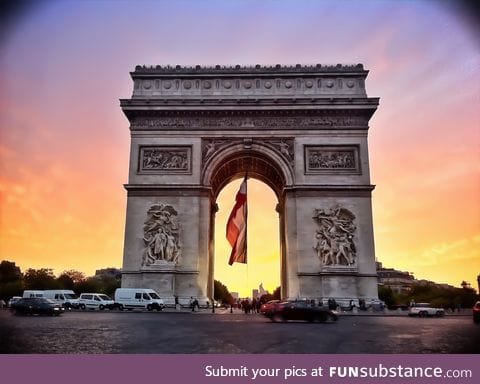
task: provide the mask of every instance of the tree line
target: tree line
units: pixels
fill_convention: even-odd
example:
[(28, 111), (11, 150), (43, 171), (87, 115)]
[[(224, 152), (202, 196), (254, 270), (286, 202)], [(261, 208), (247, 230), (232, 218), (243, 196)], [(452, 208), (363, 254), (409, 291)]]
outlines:
[[(43, 268), (37, 269), (29, 268), (23, 274), (18, 266), (13, 262), (4, 260), (0, 262), (0, 298), (6, 301), (15, 296), (22, 296), (24, 290), (38, 290), (67, 289), (72, 290), (78, 294), (88, 292), (102, 293), (112, 296), (117, 288), (121, 287), (121, 279), (106, 275), (87, 276), (83, 273), (75, 270), (65, 270), (56, 277), (51, 268)], [(214, 299), (224, 304), (230, 305), (235, 302), (227, 287), (219, 281), (215, 279), (214, 284)], [(280, 286), (271, 294), (263, 295), (262, 300), (267, 301), (280, 298)]]
[[(219, 302), (225, 305), (231, 305), (235, 303), (235, 299), (234, 299), (226, 286), (218, 280), (214, 280), (214, 297), (215, 301)], [(268, 293), (263, 295), (259, 298), (262, 303), (267, 302), (271, 300), (280, 300), (280, 287), (277, 287), (272, 294)]]
[(78, 294), (86, 292), (94, 292), (103, 293), (112, 296), (116, 288), (119, 288), (121, 283), (120, 279), (108, 275), (90, 276), (86, 277), (84, 273), (74, 270), (63, 271), (60, 275), (56, 276), (51, 268), (43, 268), (37, 269), (29, 268), (23, 274), (18, 266), (13, 262), (4, 260), (0, 262), (0, 298), (6, 301), (14, 296), (22, 296), (23, 290), (36, 290), (67, 289), (72, 290)]
[(414, 283), (409, 291), (400, 293), (394, 292), (390, 287), (384, 286), (379, 286), (379, 298), (384, 301), (388, 308), (409, 305), (410, 302), (423, 303), (429, 303), (436, 307), (448, 309), (465, 308), (471, 308), (478, 299), (475, 289), (465, 286), (461, 288), (443, 286), (433, 283)]

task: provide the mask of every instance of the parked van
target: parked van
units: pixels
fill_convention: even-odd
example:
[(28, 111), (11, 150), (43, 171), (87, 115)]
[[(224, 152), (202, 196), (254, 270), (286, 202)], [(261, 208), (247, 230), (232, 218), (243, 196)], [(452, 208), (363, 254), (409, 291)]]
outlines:
[(43, 298), (44, 296), (44, 291), (42, 290), (24, 290), (22, 297), (25, 298)]
[(162, 310), (164, 307), (164, 302), (155, 291), (151, 289), (137, 288), (118, 288), (115, 292), (115, 304), (120, 310), (127, 309), (131, 310), (134, 309), (146, 309), (150, 311), (154, 309), (158, 311)]
[(105, 308), (110, 309), (114, 309), (114, 301), (108, 296), (104, 294), (96, 293), (82, 293), (79, 298), (79, 309), (95, 309), (104, 310)]
[(79, 304), (78, 298), (73, 290), (44, 290), (44, 296), (45, 298), (53, 300), (58, 303), (63, 305), (66, 308), (78, 308)]

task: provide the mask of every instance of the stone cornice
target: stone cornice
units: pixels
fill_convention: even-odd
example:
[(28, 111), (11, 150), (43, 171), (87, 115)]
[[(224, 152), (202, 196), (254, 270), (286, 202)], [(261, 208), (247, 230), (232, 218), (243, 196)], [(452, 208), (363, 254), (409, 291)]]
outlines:
[(370, 198), (372, 192), (375, 188), (375, 185), (324, 185), (319, 184), (315, 185), (297, 185), (285, 188), (283, 192), (285, 194), (293, 194), (298, 197), (316, 197), (314, 198), (323, 197), (363, 197)]
[(356, 184), (348, 185), (344, 184), (340, 185), (332, 184), (317, 184), (313, 185), (303, 184), (298, 184), (293, 187), (288, 187), (287, 190), (295, 192), (304, 191), (312, 191), (316, 192), (321, 191), (341, 191), (348, 190), (367, 191), (371, 191), (375, 189), (375, 185), (354, 185)]
[(377, 107), (379, 102), (379, 98), (351, 97), (332, 97), (328, 98), (312, 96), (313, 97), (289, 97), (251, 98), (229, 97), (217, 98), (219, 97), (193, 98), (189, 97), (185, 98), (174, 98), (120, 99), (120, 104), (123, 110), (144, 109), (170, 110), (174, 107), (177, 109), (188, 109), (194, 107), (198, 107), (202, 109), (224, 109), (231, 106), (238, 107), (242, 107), (246, 106), (255, 108), (266, 107), (271, 107), (275, 109), (280, 109), (284, 106), (288, 106), (292, 109), (311, 109), (311, 105), (325, 107), (340, 106), (344, 108), (353, 107)]
[(152, 74), (171, 74), (175, 75), (182, 74), (254, 74), (304, 73), (347, 73), (351, 72), (367, 74), (369, 72), (364, 69), (362, 64), (353, 64), (347, 65), (343, 64), (329, 65), (315, 64), (317, 65), (303, 65), (299, 64), (293, 65), (282, 65), (278, 64), (269, 66), (257, 64), (258, 65), (249, 65), (243, 66), (239, 65), (231, 66), (220, 65), (210, 66), (204, 66), (198, 65), (194, 66), (168, 65), (161, 66), (161, 65), (148, 66), (144, 65), (137, 65), (134, 72), (131, 72), (132, 77), (139, 75)]
[(127, 191), (129, 196), (200, 196), (209, 197), (211, 194), (211, 188), (200, 185), (178, 184), (125, 184), (124, 187)]

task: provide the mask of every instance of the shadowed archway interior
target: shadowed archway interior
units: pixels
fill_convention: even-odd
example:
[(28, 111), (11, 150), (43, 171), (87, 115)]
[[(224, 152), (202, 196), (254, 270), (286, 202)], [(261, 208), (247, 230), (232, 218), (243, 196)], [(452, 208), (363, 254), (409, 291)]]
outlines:
[(280, 267), (280, 245), (279, 216), (277, 211), (278, 201), (274, 192), (268, 185), (254, 177), (249, 177), (247, 182), (248, 198), (248, 216), (247, 235), (248, 251), (247, 264), (235, 263), (229, 266), (228, 262), (232, 248), (226, 237), (226, 224), (235, 202), (235, 197), (244, 178), (239, 178), (231, 182), (222, 189), (216, 199), (217, 210), (215, 218), (214, 267), (214, 279), (219, 281), (226, 285), (231, 292), (238, 292), (241, 297), (252, 297), (252, 289), (258, 289), (260, 284), (271, 293), (281, 284)]
[(262, 181), (272, 188), (279, 199), (285, 184), (285, 178), (281, 170), (277, 167), (273, 161), (266, 156), (258, 152), (246, 150), (230, 156), (223, 161), (212, 173), (211, 183), (213, 196), (216, 198), (223, 187), (235, 179), (247, 175)]
[[(228, 156), (222, 159), (213, 170), (211, 173), (211, 185), (212, 189), (211, 202), (211, 215), (210, 224), (211, 228), (210, 235), (210, 259), (209, 290), (211, 295), (213, 295), (213, 287), (215, 264), (215, 234), (219, 232), (215, 230), (216, 224), (216, 214), (218, 211), (217, 199), (221, 191), (231, 182), (237, 179), (247, 176), (249, 180), (255, 179), (266, 184), (275, 194), (277, 203), (275, 207), (278, 217), (276, 225), (279, 230), (279, 247), (280, 259), (283, 260), (283, 251), (285, 247), (283, 243), (285, 239), (284, 233), (282, 195), (286, 182), (286, 178), (282, 171), (281, 167), (277, 164), (275, 160), (257, 150), (244, 149)], [(285, 273), (283, 263), (281, 263), (280, 272), (280, 285), (283, 290), (286, 286)], [(252, 194), (249, 194), (249, 205), (250, 207)], [(249, 247), (249, 261), (252, 255)], [(250, 246), (250, 239), (248, 243)]]

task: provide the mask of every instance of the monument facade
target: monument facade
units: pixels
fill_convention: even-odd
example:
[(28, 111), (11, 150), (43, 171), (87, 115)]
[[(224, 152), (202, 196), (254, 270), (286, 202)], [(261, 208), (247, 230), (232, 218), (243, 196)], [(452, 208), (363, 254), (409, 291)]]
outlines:
[(248, 175), (264, 182), (272, 188), (278, 198), (282, 297), (325, 301), (333, 297), (339, 304), (362, 298), (367, 302), (377, 298), (377, 280), (375, 264), (371, 196), (374, 187), (370, 182), (367, 138), (370, 119), (377, 107), (379, 99), (368, 97), (364, 86), (368, 71), (360, 65), (224, 67), (137, 66), (131, 74), (134, 83), (132, 98), (121, 100), (121, 107), (130, 122), (131, 140), (129, 180), (125, 187), (128, 192), (122, 286), (153, 288), (169, 303), (177, 296), (181, 303), (193, 296), (202, 303), (213, 298), (214, 258), (214, 229), (217, 197), (222, 188), (234, 179)]

